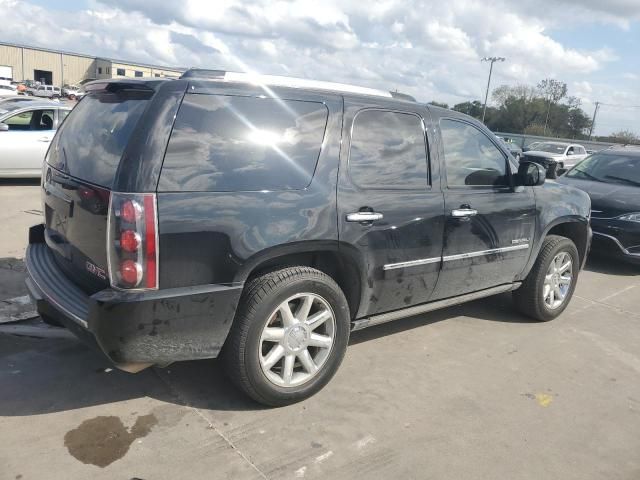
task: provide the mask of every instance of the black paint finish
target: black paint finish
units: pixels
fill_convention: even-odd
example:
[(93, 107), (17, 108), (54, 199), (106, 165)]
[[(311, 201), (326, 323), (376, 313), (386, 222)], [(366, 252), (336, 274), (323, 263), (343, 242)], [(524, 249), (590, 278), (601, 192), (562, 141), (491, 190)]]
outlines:
[[(524, 279), (535, 261), (545, 235), (561, 231), (573, 237), (584, 261), (590, 240), (588, 196), (581, 191), (549, 182), (539, 187), (516, 186), (517, 165), (504, 146), (480, 123), (455, 112), (399, 99), (280, 87), (270, 87), (193, 78), (144, 84), (155, 91), (133, 132), (118, 166), (112, 191), (157, 193), (160, 290), (153, 292), (115, 292), (104, 281), (88, 278), (86, 261), (98, 268), (106, 268), (106, 219), (110, 190), (50, 167), (42, 189), (46, 223), (44, 238), (54, 254), (57, 266), (50, 276), (62, 275), (76, 283), (87, 297), (89, 329), (77, 334), (92, 337), (114, 362), (164, 362), (217, 356), (225, 340), (246, 281), (251, 275), (268, 268), (302, 263), (324, 269), (337, 277), (348, 298), (353, 319), (396, 310)], [(271, 170), (269, 188), (256, 188), (255, 177), (246, 185), (238, 169), (259, 168), (276, 164), (284, 177), (287, 167), (263, 148), (249, 151), (260, 163), (224, 158), (224, 167), (241, 191), (231, 191), (188, 170), (190, 156), (197, 154), (200, 162), (207, 162), (207, 175), (218, 175), (222, 170), (216, 163), (221, 151), (187, 135), (190, 128), (196, 136), (217, 124), (198, 125), (197, 105), (220, 105), (217, 99), (194, 102), (207, 96), (235, 96), (244, 99), (224, 105), (246, 105), (259, 98), (263, 106), (285, 99), (284, 104), (314, 106), (306, 113), (326, 112), (325, 129), (316, 164), (307, 163), (300, 181), (290, 182)], [(506, 167), (497, 186), (477, 185), (448, 186), (444, 172), (447, 160), (439, 125), (443, 117), (471, 124), (503, 153)], [(373, 136), (359, 129), (358, 165), (351, 170), (349, 162), (354, 120), (365, 111)], [(458, 259), (452, 256), (524, 244), (529, 248)], [(47, 285), (38, 300), (38, 310), (65, 316), (47, 297)], [(346, 221), (349, 213), (378, 212), (384, 216), (372, 222)], [(478, 215), (463, 219), (452, 217), (451, 211), (461, 207), (477, 209)], [(180, 146), (165, 157), (174, 126)], [(473, 176), (473, 182), (498, 181), (490, 171)], [(188, 93), (190, 119), (186, 123), (179, 117)], [(387, 129), (377, 126), (373, 112), (384, 112)], [(387, 159), (407, 162), (401, 170), (380, 163)], [(261, 130), (275, 128), (283, 122), (270, 125), (262, 111)], [(302, 150), (309, 152), (313, 142), (298, 137)], [(251, 133), (250, 108), (241, 113)], [(65, 322), (78, 332), (79, 325), (66, 317)], [(43, 240), (34, 231), (32, 244)], [(395, 179), (385, 188), (384, 177)], [(185, 175), (180, 175), (180, 165), (185, 164)], [(247, 147), (240, 135), (236, 143)], [(406, 266), (396, 264), (423, 261)]]

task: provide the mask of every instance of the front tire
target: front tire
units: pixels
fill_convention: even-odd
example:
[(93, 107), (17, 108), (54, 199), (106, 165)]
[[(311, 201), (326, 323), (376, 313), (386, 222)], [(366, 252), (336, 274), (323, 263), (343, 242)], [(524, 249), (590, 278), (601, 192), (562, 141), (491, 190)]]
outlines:
[(281, 406), (297, 402), (313, 395), (325, 386), (336, 372), (344, 356), (349, 339), (350, 319), (348, 304), (342, 291), (332, 278), (320, 271), (307, 267), (291, 267), (271, 272), (255, 278), (248, 283), (242, 296), (231, 331), (223, 352), (227, 375), (244, 392), (259, 403), (271, 406)]
[(545, 239), (534, 266), (520, 288), (512, 293), (516, 306), (523, 314), (540, 321), (550, 321), (557, 317), (566, 309), (575, 290), (579, 271), (579, 256), (576, 246), (570, 239), (560, 236), (550, 235)]

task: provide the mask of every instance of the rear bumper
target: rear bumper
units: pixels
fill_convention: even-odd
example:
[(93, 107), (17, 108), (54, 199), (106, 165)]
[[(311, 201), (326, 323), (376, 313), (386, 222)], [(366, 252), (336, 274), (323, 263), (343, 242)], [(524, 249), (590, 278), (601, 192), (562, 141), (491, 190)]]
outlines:
[(26, 284), (40, 314), (49, 316), (61, 322), (83, 341), (98, 348), (117, 366), (126, 370), (136, 370), (135, 365), (162, 364), (177, 361), (217, 357), (229, 332), (242, 289), (242, 285), (209, 285), (132, 293), (107, 289), (90, 296), (72, 282), (58, 267), (52, 253), (44, 243), (31, 243), (27, 249), (25, 260), (28, 274)]

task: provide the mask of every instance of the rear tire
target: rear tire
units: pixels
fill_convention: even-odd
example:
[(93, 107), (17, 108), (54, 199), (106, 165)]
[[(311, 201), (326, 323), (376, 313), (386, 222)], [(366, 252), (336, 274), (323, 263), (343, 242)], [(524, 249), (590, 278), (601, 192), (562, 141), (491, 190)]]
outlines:
[(238, 387), (257, 402), (270, 406), (282, 406), (300, 401), (313, 395), (325, 386), (336, 372), (345, 354), (350, 332), (350, 318), (348, 304), (342, 291), (333, 279), (319, 270), (303, 266), (280, 269), (255, 278), (248, 283), (240, 301), (233, 325), (222, 354), (227, 375)]
[(578, 252), (575, 245), (570, 239), (550, 234), (544, 241), (534, 266), (520, 288), (513, 292), (513, 298), (516, 306), (520, 312), (536, 320), (543, 321), (550, 321), (560, 315), (566, 308), (570, 301), (576, 286), (580, 266)]

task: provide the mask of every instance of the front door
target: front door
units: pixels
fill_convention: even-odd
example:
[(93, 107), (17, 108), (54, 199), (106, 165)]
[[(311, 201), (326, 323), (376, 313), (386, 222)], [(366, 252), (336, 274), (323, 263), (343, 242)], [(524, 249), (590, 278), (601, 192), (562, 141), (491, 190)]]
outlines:
[(428, 160), (428, 145), (425, 124), (430, 124), (427, 110), (417, 105), (411, 110), (401, 112), (346, 103), (338, 191), (339, 236), (341, 248), (346, 249), (356, 258), (363, 273), (360, 308), (355, 317), (361, 317), (403, 308), (428, 301), (437, 281), (441, 260), (441, 242), (443, 231), (443, 197), (439, 187), (438, 169), (431, 169)]
[(45, 155), (49, 145), (55, 133), (54, 126), (54, 109), (37, 109), (27, 111), (14, 115), (2, 121), (9, 126), (9, 130), (0, 132), (0, 171), (15, 174), (38, 174), (41, 170)]
[(513, 187), (512, 170), (507, 154), (497, 146), (489, 131), (464, 120), (443, 118), (439, 123), (442, 141), (441, 155), (443, 168), (443, 188), (445, 196), (445, 222), (442, 270), (433, 299), (441, 299), (513, 282), (515, 277), (523, 271), (530, 255), (535, 226), (535, 199), (531, 187)]

